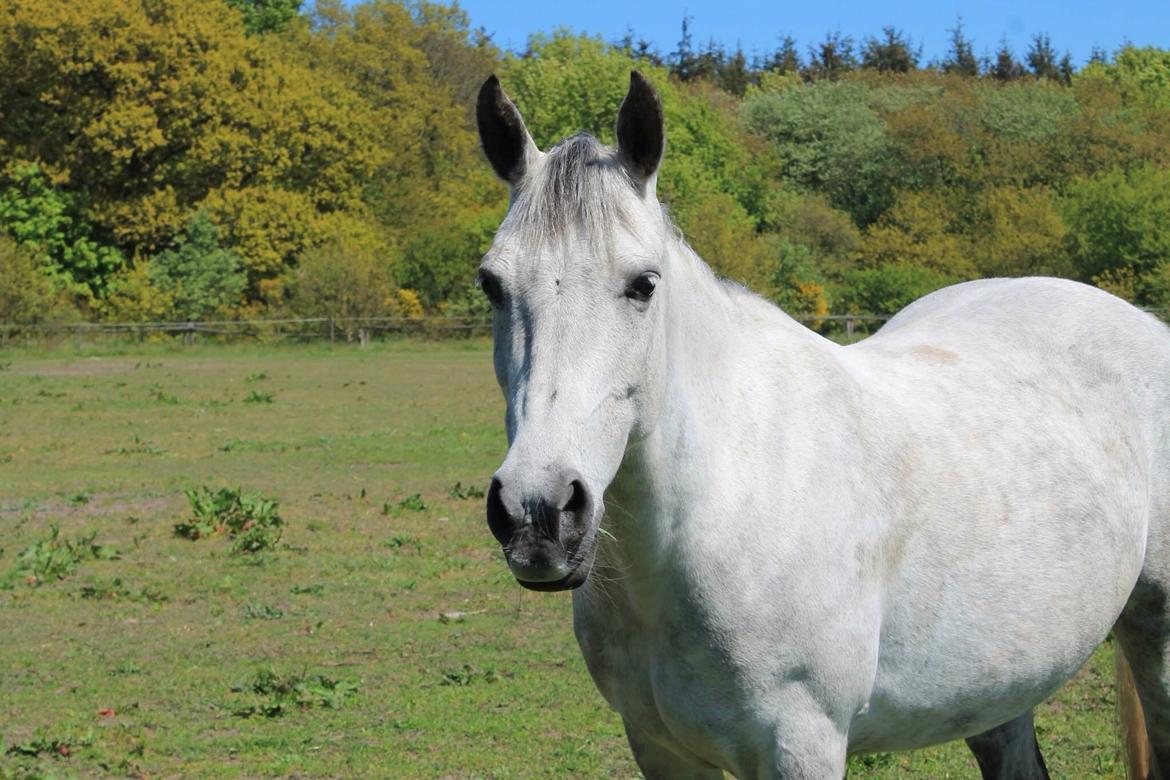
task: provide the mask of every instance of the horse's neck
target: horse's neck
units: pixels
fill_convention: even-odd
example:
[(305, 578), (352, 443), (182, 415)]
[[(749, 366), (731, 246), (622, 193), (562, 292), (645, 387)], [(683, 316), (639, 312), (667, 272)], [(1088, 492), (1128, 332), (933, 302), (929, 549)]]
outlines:
[[(801, 373), (809, 361), (832, 360), (829, 345), (773, 307), (745, 291), (718, 281), (695, 254), (681, 246), (671, 264), (672, 281), (670, 307), (665, 317), (667, 358), (666, 387), (656, 424), (646, 437), (629, 445), (622, 465), (607, 493), (607, 523), (616, 538), (603, 540), (614, 566), (649, 579), (674, 559), (670, 546), (693, 529), (683, 525), (702, 521), (687, 510), (694, 505), (695, 492), (709, 489), (738, 426), (756, 425), (763, 419), (780, 420), (788, 413), (783, 407), (793, 395), (784, 385), (801, 381)], [(766, 386), (766, 392), (747, 391), (747, 384)]]

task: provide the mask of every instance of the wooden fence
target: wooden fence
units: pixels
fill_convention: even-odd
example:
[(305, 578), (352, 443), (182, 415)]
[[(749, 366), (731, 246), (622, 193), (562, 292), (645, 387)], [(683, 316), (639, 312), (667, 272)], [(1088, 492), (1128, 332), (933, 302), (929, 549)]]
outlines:
[[(191, 346), (201, 340), (218, 341), (248, 340), (265, 341), (275, 340), (344, 342), (367, 346), (372, 339), (402, 337), (431, 338), (462, 338), (487, 336), (491, 331), (491, 319), (483, 317), (367, 318), (347, 319), (327, 317), (240, 320), (117, 323), (71, 322), (28, 324), (0, 324), (0, 345), (29, 344), (74, 340), (80, 343), (96, 339), (142, 341), (172, 338)], [(858, 314), (850, 315), (799, 316), (797, 320), (814, 329), (838, 333), (851, 340), (889, 319), (883, 315)]]

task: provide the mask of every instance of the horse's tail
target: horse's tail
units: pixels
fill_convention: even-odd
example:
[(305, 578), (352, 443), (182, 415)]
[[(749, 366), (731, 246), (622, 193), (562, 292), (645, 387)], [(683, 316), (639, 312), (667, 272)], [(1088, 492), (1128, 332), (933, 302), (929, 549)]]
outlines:
[(1128, 780), (1146, 780), (1150, 775), (1150, 746), (1141, 703), (1138, 697), (1132, 670), (1120, 645), (1115, 642), (1115, 660), (1117, 705), (1124, 747)]

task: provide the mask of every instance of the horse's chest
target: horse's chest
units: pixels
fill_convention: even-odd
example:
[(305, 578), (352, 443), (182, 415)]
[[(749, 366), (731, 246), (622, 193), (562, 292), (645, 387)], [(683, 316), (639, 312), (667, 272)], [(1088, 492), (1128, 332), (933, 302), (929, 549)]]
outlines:
[(579, 614), (575, 618), (575, 630), (588, 668), (600, 692), (621, 715), (627, 726), (648, 739), (669, 745), (719, 765), (732, 746), (725, 744), (728, 735), (737, 732), (733, 725), (741, 720), (743, 711), (735, 695), (736, 683), (726, 664), (707, 637), (696, 635), (685, 629), (649, 631), (609, 616), (609, 620), (593, 620)]

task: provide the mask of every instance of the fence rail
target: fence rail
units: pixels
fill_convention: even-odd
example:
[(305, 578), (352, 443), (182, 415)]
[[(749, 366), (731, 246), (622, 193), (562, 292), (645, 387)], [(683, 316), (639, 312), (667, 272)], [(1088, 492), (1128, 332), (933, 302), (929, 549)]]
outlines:
[[(308, 341), (353, 342), (365, 347), (372, 339), (399, 336), (413, 336), (431, 338), (484, 336), (490, 334), (491, 322), (489, 317), (358, 318), (307, 317), (238, 320), (131, 322), (67, 322), (30, 324), (0, 323), (0, 345), (21, 342), (84, 339), (91, 337), (118, 337), (135, 340), (163, 337), (181, 338), (184, 344), (193, 345), (203, 336), (215, 340), (246, 339), (284, 339)], [(807, 315), (794, 318), (804, 324), (819, 329), (837, 329), (852, 338), (859, 329), (867, 332), (873, 323), (882, 323), (890, 318), (884, 315), (855, 314), (851, 315)]]

